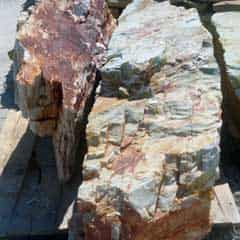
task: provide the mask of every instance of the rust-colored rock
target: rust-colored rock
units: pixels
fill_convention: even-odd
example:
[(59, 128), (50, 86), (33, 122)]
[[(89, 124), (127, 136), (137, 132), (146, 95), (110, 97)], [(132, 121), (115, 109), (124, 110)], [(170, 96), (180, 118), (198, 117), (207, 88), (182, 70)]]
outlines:
[[(142, 218), (140, 214), (134, 210), (133, 206), (128, 203), (117, 189), (112, 189), (112, 192), (103, 196), (99, 196), (101, 202), (95, 205), (91, 202), (86, 202), (79, 200), (75, 205), (74, 217), (70, 224), (70, 240), (73, 235), (73, 240), (110, 240), (114, 239), (135, 240), (172, 240), (201, 239), (207, 234), (210, 227), (209, 210), (210, 206), (209, 201), (209, 195), (202, 196), (200, 201), (198, 196), (194, 196), (182, 200), (177, 203), (174, 211), (167, 213), (162, 213), (156, 212), (151, 221)], [(117, 202), (122, 197), (121, 206), (117, 206)], [(115, 199), (116, 206), (113, 207), (114, 201), (113, 199)]]
[(49, 135), (53, 136), (56, 157), (58, 168), (59, 178), (63, 181), (69, 180), (73, 173), (74, 168), (76, 168), (76, 161), (81, 162), (80, 158), (82, 153), (78, 150), (84, 151), (85, 145), (84, 135), (87, 115), (91, 107), (91, 103), (97, 80), (97, 68), (101, 66), (105, 60), (104, 55), (114, 24), (113, 19), (108, 10), (104, 0), (61, 1), (57, 0), (42, 0), (33, 9), (29, 17), (24, 11), (24, 17), (20, 21), (15, 50), (16, 83), (17, 87), (16, 92), (16, 100), (25, 117), (30, 118), (31, 129), (39, 135)]

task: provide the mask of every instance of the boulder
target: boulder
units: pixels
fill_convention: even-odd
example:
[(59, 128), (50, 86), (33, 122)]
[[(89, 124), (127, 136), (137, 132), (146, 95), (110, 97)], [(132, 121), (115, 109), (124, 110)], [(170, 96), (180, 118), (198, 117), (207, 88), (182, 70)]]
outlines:
[[(222, 73), (224, 102), (225, 119), (232, 136), (239, 139), (240, 137), (240, 116), (239, 112), (240, 100), (240, 70), (239, 68), (240, 64), (239, 59), (240, 55), (240, 51), (237, 46), (240, 39), (239, 32), (237, 27), (240, 22), (240, 12), (237, 12), (238, 8), (236, 8), (236, 12), (228, 12), (228, 9), (226, 8), (227, 12), (217, 13), (212, 16), (212, 25), (215, 29), (215, 33), (218, 43), (219, 47), (216, 51), (216, 55), (223, 61), (220, 61), (220, 68), (222, 69)], [(238, 1), (235, 2), (237, 5)]]
[(118, 18), (121, 14), (123, 10), (132, 0), (107, 0), (108, 6), (110, 7), (112, 15), (116, 18)]
[(31, 129), (36, 133), (41, 136), (49, 135), (53, 137), (59, 177), (63, 181), (68, 181), (76, 169), (80, 170), (76, 165), (81, 163), (81, 157), (86, 151), (85, 136), (84, 138), (87, 116), (92, 104), (94, 91), (99, 78), (96, 70), (105, 62), (105, 51), (114, 26), (114, 21), (109, 12), (104, 0), (64, 1), (52, 0), (54, 1), (42, 0), (22, 13), (18, 25), (17, 39), (15, 49), (16, 95), (16, 101), (23, 113), (24, 117), (29, 118)]
[(95, 239), (154, 240), (158, 239), (169, 240), (201, 240), (211, 229), (210, 206), (212, 188), (218, 176), (219, 152), (219, 132), (221, 125), (221, 103), (222, 99), (218, 66), (213, 54), (212, 37), (202, 25), (196, 10), (172, 6), (166, 1), (161, 2), (140, 0), (134, 0), (124, 11), (119, 19), (119, 23), (109, 44), (108, 61), (101, 70), (102, 78), (100, 92), (89, 118), (87, 129), (88, 150), (83, 166), (83, 183), (79, 189), (78, 196), (70, 225), (70, 239)]

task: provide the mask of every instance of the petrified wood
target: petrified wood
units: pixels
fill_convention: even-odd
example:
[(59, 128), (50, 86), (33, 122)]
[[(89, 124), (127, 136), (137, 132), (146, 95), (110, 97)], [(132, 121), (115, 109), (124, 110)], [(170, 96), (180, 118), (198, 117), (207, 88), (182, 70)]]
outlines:
[(105, 59), (104, 55), (114, 24), (114, 22), (108, 10), (104, 0), (95, 0), (73, 1), (43, 0), (33, 7), (28, 17), (29, 10), (23, 14), (25, 16), (19, 21), (17, 38), (15, 50), (16, 88), (16, 101), (23, 113), (25, 117), (30, 119), (31, 129), (40, 136), (52, 135), (54, 144), (59, 176), (60, 180), (65, 181), (69, 180), (76, 168), (76, 162), (81, 163), (81, 156), (86, 152), (86, 146), (84, 134), (88, 113), (90, 109), (94, 91), (98, 79), (97, 74), (97, 70), (103, 63)]
[(118, 20), (118, 26), (114, 32), (109, 45), (108, 55), (109, 59), (101, 70), (102, 76), (101, 89), (90, 115), (87, 130), (87, 136), (89, 148), (83, 166), (84, 181), (79, 190), (78, 197), (70, 226), (71, 239), (84, 240), (96, 239), (152, 240), (200, 240), (210, 231), (213, 221), (210, 216), (212, 189), (219, 174), (218, 169), (220, 152), (219, 145), (219, 132), (221, 125), (221, 103), (222, 99), (219, 69), (213, 53), (212, 35), (203, 27), (196, 9), (187, 10), (170, 5), (168, 1), (157, 2), (153, 0), (135, 0), (127, 6)]

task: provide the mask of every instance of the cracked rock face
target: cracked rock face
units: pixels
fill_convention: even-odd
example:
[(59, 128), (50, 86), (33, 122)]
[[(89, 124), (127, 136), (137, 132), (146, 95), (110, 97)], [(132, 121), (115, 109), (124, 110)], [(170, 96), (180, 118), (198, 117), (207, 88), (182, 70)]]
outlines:
[(19, 21), (17, 38), (15, 50), (16, 90), (17, 102), (25, 117), (29, 118), (32, 130), (41, 136), (48, 135), (52, 135), (55, 147), (55, 152), (58, 168), (59, 178), (63, 181), (68, 181), (74, 170), (77, 161), (81, 161), (80, 152), (84, 152), (84, 133), (86, 122), (86, 118), (91, 106), (91, 99), (97, 80), (96, 74), (97, 70), (105, 60), (104, 55), (114, 24), (113, 20), (103, 0), (95, 0), (73, 1), (41, 0), (36, 6), (32, 7), (23, 13)]
[(216, 28), (216, 32), (218, 36), (218, 40), (221, 45), (222, 51), (222, 57), (224, 61), (221, 67), (224, 69), (224, 76), (225, 84), (223, 84), (223, 92), (226, 96), (225, 105), (226, 116), (229, 128), (232, 136), (240, 139), (240, 116), (239, 112), (240, 98), (240, 67), (239, 69), (240, 61), (240, 51), (238, 45), (240, 39), (239, 32), (236, 26), (238, 26), (240, 22), (240, 12), (231, 12), (217, 13), (212, 16), (212, 25)]
[(211, 221), (209, 214), (211, 189), (218, 176), (219, 152), (219, 132), (221, 125), (221, 103), (222, 99), (218, 66), (214, 57), (211, 34), (202, 26), (196, 9), (186, 10), (180, 7), (171, 6), (167, 1), (161, 2), (136, 0), (128, 6), (119, 19), (119, 25), (115, 31), (111, 40), (108, 53), (108, 61), (102, 69), (101, 95), (97, 99), (89, 118), (87, 137), (89, 149), (84, 161), (83, 172), (84, 182), (80, 187), (73, 217), (70, 226), (70, 236), (74, 239), (95, 239), (154, 240), (158, 239), (169, 240), (200, 240), (210, 231)]

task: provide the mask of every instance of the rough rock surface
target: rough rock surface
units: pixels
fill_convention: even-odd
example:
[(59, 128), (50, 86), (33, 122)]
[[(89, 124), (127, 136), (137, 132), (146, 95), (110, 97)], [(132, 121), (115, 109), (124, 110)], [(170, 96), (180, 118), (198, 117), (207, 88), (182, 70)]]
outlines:
[[(240, 138), (240, 116), (239, 112), (240, 96), (240, 71), (239, 67), (240, 63), (240, 52), (238, 47), (238, 42), (240, 41), (240, 37), (237, 25), (238, 26), (240, 22), (240, 12), (226, 12), (222, 13), (217, 13), (212, 16), (212, 23), (216, 30), (216, 34), (218, 35), (218, 40), (222, 49), (223, 55), (222, 69), (223, 69), (225, 83), (224, 86), (223, 93), (226, 92), (226, 96), (225, 105), (224, 109), (225, 109), (227, 115), (228, 125), (232, 135), (235, 137)], [(235, 98), (230, 97), (235, 95)]]
[(221, 100), (220, 77), (217, 64), (213, 55), (212, 37), (201, 24), (197, 11), (171, 6), (167, 1), (161, 2), (136, 0), (128, 6), (119, 19), (119, 25), (114, 33), (109, 47), (107, 64), (102, 69), (101, 95), (97, 99), (89, 118), (87, 133), (89, 149), (84, 161), (83, 172), (84, 181), (79, 191), (74, 213), (70, 226), (70, 239), (98, 239), (151, 240), (160, 239), (193, 240), (201, 239), (209, 232), (211, 225), (209, 211), (212, 187), (218, 176), (219, 152), (219, 132), (221, 124)]
[[(235, 197), (238, 207), (240, 206), (239, 197), (239, 158), (240, 140), (239, 142), (240, 134), (240, 121), (239, 108), (240, 104), (239, 93), (239, 78), (240, 74), (239, 69), (239, 59), (240, 55), (239, 48), (237, 46), (240, 39), (238, 26), (240, 21), (240, 1), (221, 1), (213, 5), (213, 9), (216, 13), (212, 14), (211, 19), (211, 28), (217, 40), (218, 46), (216, 50), (217, 55), (221, 60), (219, 65), (222, 73), (222, 88), (224, 100), (223, 105), (224, 115), (223, 113), (224, 123), (222, 138), (222, 170), (222, 181), (229, 182)], [(239, 239), (240, 235), (240, 230), (238, 225), (236, 226), (228, 226), (224, 229), (214, 229), (207, 239), (210, 240), (218, 239), (220, 240)]]
[(104, 61), (104, 53), (113, 28), (114, 22), (103, 0), (95, 0), (73, 1), (41, 0), (37, 6), (30, 10), (33, 12), (29, 15), (29, 10), (23, 13), (18, 25), (18, 32), (15, 50), (15, 68), (17, 73), (16, 80), (17, 90), (16, 94), (17, 102), (25, 117), (29, 118), (32, 130), (41, 136), (46, 135), (53, 135), (55, 148), (55, 152), (58, 168), (59, 178), (64, 181), (68, 181), (76, 167), (76, 163), (81, 161), (81, 155), (85, 150), (84, 134), (86, 122), (86, 118), (91, 106), (91, 99), (98, 79), (97, 72), (97, 68), (101, 66)]

